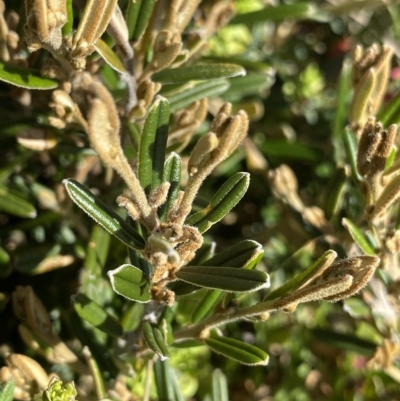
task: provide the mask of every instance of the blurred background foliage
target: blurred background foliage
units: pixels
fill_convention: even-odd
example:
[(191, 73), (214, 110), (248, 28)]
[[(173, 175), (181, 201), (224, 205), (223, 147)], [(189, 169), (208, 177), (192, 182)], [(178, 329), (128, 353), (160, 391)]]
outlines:
[[(340, 205), (333, 213), (330, 209), (330, 192), (339, 168), (347, 165), (342, 133), (347, 122), (347, 112), (352, 93), (349, 78), (348, 54), (356, 43), (368, 46), (377, 41), (392, 46), (395, 55), (386, 102), (400, 90), (398, 63), (400, 32), (400, 10), (397, 1), (362, 0), (349, 2), (338, 0), (310, 2), (308, 13), (296, 13), (299, 1), (234, 0), (237, 15), (211, 38), (202, 59), (242, 64), (256, 81), (234, 87), (234, 82), (228, 91), (210, 102), (209, 111), (216, 110), (223, 99), (232, 102), (235, 110), (244, 108), (251, 118), (249, 138), (233, 156), (220, 165), (203, 186), (195, 204), (204, 207), (226, 178), (239, 171), (251, 171), (251, 183), (246, 195), (233, 211), (207, 233), (206, 238), (223, 250), (239, 240), (254, 239), (263, 245), (265, 253), (262, 263), (271, 275), (272, 286), (277, 287), (306, 267), (330, 246), (342, 257), (354, 254), (348, 235), (340, 223), (343, 216), (361, 222), (364, 203), (357, 189), (346, 174)], [(78, 340), (95, 344), (91, 350), (107, 379), (112, 380), (119, 368), (106, 356), (110, 340), (101, 332), (71, 317), (71, 295), (82, 289), (114, 316), (121, 317), (125, 330), (132, 330), (140, 323), (134, 318), (140, 316), (142, 305), (127, 303), (113, 292), (105, 272), (124, 262), (125, 246), (97, 228), (94, 222), (62, 198), (61, 180), (78, 172), (84, 175), (90, 171), (89, 186), (98, 190), (106, 203), (112, 206), (123, 185), (121, 178), (102, 167), (84, 135), (70, 127), (58, 131), (48, 123), (50, 94), (45, 91), (29, 91), (0, 82), (0, 239), (0, 356), (10, 351), (34, 357), (48, 371), (56, 372), (65, 380), (78, 381), (66, 364), (51, 364), (22, 342), (9, 297), (17, 285), (31, 285), (49, 313), (54, 331), (73, 349), (79, 349)], [(276, 313), (265, 322), (239, 322), (228, 325), (224, 331), (226, 336), (254, 343), (269, 352), (269, 366), (248, 367), (210, 352), (206, 347), (174, 349), (170, 363), (177, 369), (178, 379), (185, 397), (191, 400), (211, 400), (211, 372), (218, 368), (226, 374), (231, 401), (386, 400), (400, 399), (399, 381), (380, 370), (375, 370), (367, 364), (384, 338), (362, 296), (358, 296), (335, 304), (324, 302), (303, 304), (292, 314)], [(282, 164), (288, 164), (297, 176), (300, 197), (306, 207), (317, 206), (322, 209), (329, 220), (329, 228), (323, 231), (272, 194), (267, 173)], [(117, 101), (125, 96), (126, 89), (113, 69), (104, 63), (98, 73)], [(144, 366), (130, 359), (137, 376), (128, 380), (132, 393), (141, 400), (146, 375)], [(20, 134), (25, 130), (44, 126), (45, 136), (38, 150), (26, 147)], [(187, 30), (187, 36), (201, 28), (201, 23), (214, 4), (214, 0), (204, 0)], [(176, 320), (181, 323), (186, 322), (202, 291), (178, 304)], [(24, 18), (23, 1), (8, 0), (5, 7)], [(262, 13), (270, 4), (287, 6), (282, 15), (275, 16)], [(28, 55), (39, 69), (42, 65), (43, 52)], [(198, 134), (206, 132), (212, 117), (199, 128)], [(90, 245), (93, 241), (99, 244), (93, 253)], [(134, 155), (136, 149), (127, 147), (126, 152)], [(120, 0), (119, 4), (123, 10), (128, 1)], [(256, 78), (263, 75), (263, 86)], [(249, 303), (256, 295), (248, 294)], [(153, 387), (151, 396), (157, 397)]]

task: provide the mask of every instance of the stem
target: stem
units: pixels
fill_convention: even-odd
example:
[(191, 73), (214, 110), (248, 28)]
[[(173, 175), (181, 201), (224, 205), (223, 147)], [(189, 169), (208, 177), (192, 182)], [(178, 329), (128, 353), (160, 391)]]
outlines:
[(150, 206), (147, 199), (146, 195), (137, 177), (131, 168), (126, 158), (123, 156), (119, 158), (118, 163), (111, 167), (115, 168), (124, 180), (126, 184), (131, 191), (143, 218), (143, 223), (147, 229), (151, 231), (155, 229), (159, 226), (159, 222), (155, 212)]
[(180, 329), (175, 333), (174, 338), (175, 342), (180, 342), (188, 339), (199, 338), (204, 331), (238, 320), (262, 314), (266, 312), (272, 312), (283, 307), (281, 298), (276, 300), (266, 301), (252, 306), (240, 309), (234, 310), (231, 309), (224, 313), (220, 313), (213, 315), (201, 322), (195, 325)]

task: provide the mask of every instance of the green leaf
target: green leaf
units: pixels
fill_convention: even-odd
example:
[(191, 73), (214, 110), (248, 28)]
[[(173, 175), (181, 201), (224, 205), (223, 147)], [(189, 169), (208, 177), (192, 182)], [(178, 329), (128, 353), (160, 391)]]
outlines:
[(255, 241), (251, 240), (245, 240), (236, 244), (205, 261), (200, 264), (204, 265), (219, 266), (238, 267), (236, 268), (252, 269), (261, 259), (264, 253), (262, 245)]
[(62, 31), (63, 37), (70, 36), (72, 32), (73, 26), (73, 0), (66, 0), (67, 20), (67, 21), (62, 28)]
[(161, 332), (158, 327), (154, 326), (148, 322), (144, 322), (142, 330), (144, 339), (148, 347), (158, 355), (160, 356), (161, 360), (169, 359), (169, 353), (168, 348), (164, 338)]
[(71, 297), (76, 311), (79, 316), (100, 330), (112, 336), (118, 337), (122, 335), (122, 327), (118, 321), (104, 310), (103, 307), (98, 304), (84, 294), (79, 293)]
[(156, 188), (162, 183), (168, 133), (169, 115), (170, 117), (169, 102), (164, 98), (159, 95), (151, 107), (145, 121), (140, 141), (139, 160), (138, 172), (140, 183), (147, 193)]
[(229, 401), (228, 384), (227, 379), (223, 372), (219, 369), (215, 369), (213, 373), (212, 382), (212, 400), (215, 401)]
[(228, 90), (224, 93), (222, 97), (228, 101), (233, 101), (241, 99), (246, 96), (251, 95), (259, 95), (263, 91), (269, 88), (274, 84), (275, 80), (274, 76), (269, 74), (255, 73), (251, 73), (245, 76), (230, 78), (229, 80), (230, 86)]
[(99, 38), (94, 46), (96, 50), (108, 65), (118, 72), (121, 73), (127, 72), (122, 62), (118, 56), (105, 42), (100, 39)]
[(316, 328), (318, 329), (311, 329), (310, 332), (313, 337), (318, 340), (336, 346), (338, 349), (343, 350), (355, 351), (356, 352), (365, 355), (372, 355), (376, 350), (378, 345), (370, 341), (367, 341), (357, 337), (350, 335), (332, 331)]
[(377, 121), (381, 122), (385, 128), (386, 127), (392, 124), (398, 124), (400, 121), (400, 90), (390, 101), (389, 103), (383, 106), (379, 113), (377, 117)]
[(152, 75), (152, 81), (159, 82), (165, 84), (171, 84), (184, 83), (193, 80), (210, 80), (240, 76), (244, 76), (246, 72), (244, 68), (238, 65), (232, 64), (219, 64), (216, 63), (212, 64), (207, 64), (184, 67), (180, 67), (172, 69), (167, 69), (157, 72)]
[(266, 156), (273, 157), (285, 158), (297, 160), (312, 161), (318, 161), (321, 157), (319, 153), (308, 145), (303, 144), (299, 142), (291, 142), (287, 140), (283, 139), (267, 139), (261, 144), (261, 149)]
[(342, 224), (346, 229), (347, 230), (354, 241), (359, 247), (366, 255), (375, 255), (376, 252), (374, 250), (362, 232), (350, 219), (344, 218), (342, 220)]
[(13, 380), (10, 380), (5, 383), (2, 383), (0, 386), (0, 401), (13, 401), (14, 397), (13, 398), (15, 384)]
[(241, 341), (232, 338), (220, 336), (221, 337), (211, 337), (204, 340), (205, 344), (211, 348), (215, 352), (223, 355), (227, 357), (235, 360), (243, 364), (248, 365), (267, 365), (269, 358), (267, 353), (259, 348)]
[(357, 183), (362, 181), (362, 179), (358, 172), (357, 167), (357, 156), (358, 148), (357, 139), (348, 127), (345, 127), (343, 138), (348, 159), (350, 163), (352, 176), (353, 180)]
[(2, 278), (8, 276), (11, 272), (12, 271), (10, 265), (10, 257), (6, 250), (2, 247), (0, 245), (0, 278)]
[(64, 179), (62, 182), (72, 200), (85, 212), (108, 232), (113, 235), (130, 248), (139, 249), (144, 249), (145, 245), (145, 242), (142, 236), (132, 227), (127, 223), (113, 210), (97, 197), (93, 193), (80, 183), (73, 179)]
[(191, 317), (191, 323), (197, 323), (203, 319), (210, 315), (217, 303), (223, 298), (224, 292), (217, 290), (210, 290), (204, 295), (202, 299), (198, 302), (193, 310)]
[(256, 270), (248, 270), (231, 267), (203, 266), (186, 266), (176, 272), (176, 277), (181, 280), (204, 288), (217, 289), (230, 292), (250, 292), (269, 287), (269, 275), (263, 272)]
[(351, 79), (350, 81), (352, 63), (350, 59), (346, 58), (343, 64), (337, 86), (337, 92), (335, 113), (335, 117), (333, 123), (333, 143), (335, 151), (335, 162), (341, 165), (345, 162), (343, 143), (343, 138), (346, 122), (348, 119), (348, 114), (350, 99), (349, 87), (351, 86)]
[(129, 2), (127, 16), (127, 23), (129, 35), (129, 39), (136, 42), (142, 35), (146, 28), (150, 19), (156, 0), (136, 0), (134, 1), (130, 0)]
[[(205, 243), (196, 253), (195, 258), (191, 261), (191, 265), (204, 265), (232, 267), (248, 269), (254, 268), (261, 259), (263, 255), (263, 250), (261, 245), (255, 241), (249, 240), (245, 240), (213, 256), (215, 249), (215, 243)], [(193, 292), (199, 290), (199, 287), (181, 281), (177, 281), (170, 284), (169, 288), (179, 296), (188, 294)]]
[(163, 360), (158, 359), (154, 364), (154, 374), (158, 397), (158, 401), (185, 401), (180, 391), (175, 375), (171, 366), (168, 360)]
[[(88, 347), (93, 358), (99, 366), (104, 376), (115, 378), (120, 373), (120, 369), (116, 367), (114, 360), (111, 357), (109, 351), (109, 346), (99, 340), (99, 333), (104, 334), (93, 326), (85, 325), (83, 320), (78, 315), (74, 309), (71, 309), (69, 316), (69, 326), (81, 344), (84, 344)], [(105, 334), (105, 338), (107, 341), (107, 337)]]
[(14, 65), (0, 62), (0, 80), (15, 86), (27, 89), (47, 90), (56, 88), (58, 85), (58, 81), (52, 80), (54, 79), (44, 78), (36, 74), (36, 72), (31, 70), (27, 69)]
[(181, 158), (176, 153), (172, 152), (169, 156), (165, 162), (162, 181), (164, 182), (168, 182), (171, 184), (167, 196), (167, 201), (160, 207), (159, 212), (160, 219), (164, 221), (166, 220), (173, 203), (175, 201), (180, 188), (181, 170)]
[(189, 105), (195, 101), (205, 98), (213, 98), (218, 96), (225, 92), (229, 87), (229, 82), (225, 78), (220, 80), (213, 80), (201, 82), (194, 84), (190, 85), (189, 87), (183, 86), (180, 91), (177, 91), (169, 95), (165, 94), (165, 97), (169, 100), (171, 112), (175, 112), (185, 108)]
[(204, 233), (206, 231), (214, 224), (222, 219), (225, 215), (231, 211), (242, 198), (246, 192), (250, 181), (250, 177), (249, 173), (236, 173), (225, 182), (212, 198), (210, 204), (204, 209), (192, 215), (186, 220), (186, 224), (195, 226), (199, 229), (200, 233)]
[(333, 176), (328, 184), (325, 189), (325, 196), (324, 209), (326, 217), (330, 219), (338, 215), (342, 206), (346, 191), (347, 185), (347, 176), (345, 168), (339, 168), (334, 172)]
[(317, 8), (315, 4), (307, 2), (295, 2), (292, 4), (282, 4), (275, 6), (264, 7), (263, 9), (248, 13), (236, 15), (230, 22), (230, 24), (243, 24), (251, 26), (256, 23), (266, 21), (272, 21), (279, 22), (287, 19), (298, 20), (309, 19), (324, 22), (328, 21), (330, 19), (328, 14)]
[(112, 270), (107, 273), (110, 279), (114, 291), (120, 295), (131, 300), (143, 303), (149, 302), (151, 300), (150, 285), (147, 280), (144, 273), (141, 270), (134, 266), (129, 264), (124, 264), (114, 270)]
[(280, 297), (285, 294), (295, 290), (299, 288), (318, 273), (322, 268), (326, 268), (327, 264), (332, 264), (337, 255), (334, 251), (328, 249), (321, 257), (302, 273), (290, 280), (280, 287), (268, 294), (265, 300), (272, 300)]
[(10, 189), (0, 184), (0, 210), (1, 210), (9, 214), (24, 218), (35, 218), (37, 214), (35, 208), (32, 204), (25, 200), (23, 195), (16, 191)]

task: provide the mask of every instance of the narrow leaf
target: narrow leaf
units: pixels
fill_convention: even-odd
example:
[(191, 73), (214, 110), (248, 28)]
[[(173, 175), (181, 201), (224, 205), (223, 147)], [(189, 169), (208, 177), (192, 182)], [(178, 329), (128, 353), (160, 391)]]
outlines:
[(7, 64), (0, 62), (0, 80), (15, 86), (27, 89), (46, 90), (53, 89), (58, 86), (58, 81), (52, 80), (54, 79), (44, 78), (40, 76), (35, 72), (31, 70), (20, 67), (15, 65)]
[(131, 248), (138, 249), (144, 249), (145, 245), (145, 242), (142, 236), (132, 227), (127, 223), (113, 210), (97, 197), (93, 193), (80, 183), (73, 179), (64, 179), (63, 184), (72, 200), (85, 212), (108, 232), (116, 237), (126, 245)]
[(208, 346), (215, 352), (223, 355), (227, 357), (235, 360), (243, 364), (248, 365), (267, 365), (269, 358), (267, 353), (259, 348), (241, 341), (232, 338), (220, 336), (221, 337), (211, 337), (204, 340), (207, 346)]
[(299, 20), (308, 19), (325, 22), (329, 19), (329, 15), (316, 7), (314, 4), (307, 2), (295, 2), (291, 4), (282, 4), (275, 6), (270, 6), (263, 8), (263, 9), (248, 13), (236, 15), (230, 22), (230, 24), (243, 24), (251, 26), (256, 23), (264, 21), (274, 21), (278, 22), (287, 19)]
[(357, 140), (354, 135), (349, 128), (345, 127), (343, 138), (348, 159), (350, 163), (352, 177), (354, 181), (358, 183), (362, 180), (358, 172), (357, 167), (357, 157), (358, 147)]
[(263, 91), (267, 89), (272, 86), (275, 81), (274, 76), (266, 73), (265, 74), (259, 73), (251, 73), (247, 75), (231, 78), (229, 80), (230, 86), (228, 90), (223, 94), (223, 98), (228, 101), (232, 101), (241, 99), (245, 96), (252, 95), (259, 95)]
[(122, 73), (126, 72), (126, 70), (122, 62), (118, 56), (105, 42), (100, 39), (99, 38), (94, 46), (96, 50), (108, 65), (116, 71), (120, 73)]
[(212, 400), (215, 401), (229, 401), (228, 386), (227, 379), (223, 372), (219, 369), (215, 369), (213, 373), (212, 382)]
[(67, 20), (67, 21), (62, 28), (62, 33), (64, 37), (69, 36), (71, 35), (73, 27), (73, 0), (66, 0)]
[(157, 188), (162, 182), (168, 132), (169, 116), (169, 103), (166, 99), (159, 96), (150, 109), (145, 122), (141, 136), (140, 142), (138, 174), (141, 185), (148, 193), (153, 189)]
[(0, 387), (0, 401), (13, 401), (14, 397), (13, 398), (15, 384), (13, 380), (10, 380), (6, 382), (1, 384)]
[(269, 287), (269, 275), (263, 272), (256, 270), (247, 270), (229, 267), (203, 266), (186, 266), (176, 272), (176, 277), (181, 280), (198, 286), (213, 289), (218, 289), (230, 292), (250, 292)]
[(251, 240), (245, 240), (238, 243), (210, 258), (199, 264), (203, 265), (220, 266), (236, 267), (238, 268), (251, 269), (260, 261), (262, 257), (264, 252), (262, 246), (258, 242)]
[(37, 215), (35, 207), (30, 203), (23, 198), (23, 195), (4, 186), (0, 184), (0, 210), (12, 215), (25, 218), (33, 218)]
[(142, 330), (143, 330), (143, 336), (146, 343), (148, 347), (158, 355), (160, 356), (161, 360), (169, 359), (169, 351), (161, 332), (156, 326), (154, 326), (148, 322), (144, 322)]
[(152, 81), (159, 82), (165, 84), (171, 84), (184, 83), (193, 80), (209, 80), (239, 76), (243, 76), (247, 73), (244, 68), (238, 65), (232, 64), (218, 64), (208, 64), (168, 69), (163, 70), (152, 75)]
[(72, 296), (72, 300), (76, 311), (80, 317), (88, 322), (100, 330), (112, 336), (119, 337), (122, 333), (122, 327), (118, 321), (104, 310), (103, 307), (98, 304), (85, 295), (81, 293)]
[(324, 206), (325, 214), (328, 219), (332, 219), (333, 217), (338, 215), (342, 206), (346, 191), (347, 183), (347, 176), (345, 168), (338, 168), (334, 173), (332, 178), (328, 184), (325, 190), (325, 204)]
[(246, 192), (249, 184), (250, 178), (249, 173), (236, 173), (226, 181), (213, 197), (209, 205), (204, 209), (192, 215), (186, 220), (186, 224), (195, 226), (199, 229), (200, 233), (204, 233), (206, 231), (214, 224), (219, 221), (236, 206)]
[(392, 124), (398, 124), (400, 121), (400, 90), (390, 101), (388, 104), (383, 107), (378, 115), (377, 120), (381, 122), (384, 127), (388, 126)]
[(351, 70), (352, 64), (350, 59), (345, 59), (340, 74), (337, 86), (337, 95), (336, 100), (335, 115), (333, 123), (333, 142), (335, 154), (335, 160), (338, 164), (342, 164), (345, 160), (343, 137), (348, 114), (348, 111), (350, 99), (349, 93)]
[(194, 309), (191, 316), (191, 323), (197, 323), (203, 319), (210, 315), (217, 303), (220, 301), (224, 294), (224, 292), (217, 290), (209, 290), (197, 304)]
[(114, 270), (112, 270), (107, 273), (110, 279), (114, 291), (120, 295), (131, 300), (143, 303), (151, 301), (150, 286), (143, 272), (135, 266), (127, 264), (124, 264)]
[(151, 16), (154, 6), (156, 0), (135, 0), (137, 1), (130, 0), (127, 15), (127, 24), (129, 31), (129, 36), (130, 40), (137, 41), (141, 37), (145, 30), (147, 26)]
[(375, 251), (374, 250), (362, 232), (350, 219), (344, 218), (342, 220), (342, 224), (346, 229), (347, 230), (354, 241), (366, 255), (375, 255)]
[(180, 157), (176, 153), (172, 152), (165, 162), (162, 182), (168, 182), (171, 184), (168, 193), (167, 200), (164, 205), (160, 207), (159, 215), (161, 220), (165, 221), (172, 206), (176, 198), (180, 188), (181, 170), (181, 161)]
[(181, 91), (175, 92), (170, 95), (164, 95), (169, 100), (171, 112), (175, 112), (185, 108), (189, 105), (195, 101), (205, 98), (213, 98), (218, 96), (225, 92), (229, 87), (229, 83), (226, 79), (216, 80), (205, 81), (195, 84), (188, 88), (184, 86)]
[(174, 394), (173, 379), (172, 374), (172, 369), (170, 365), (169, 360), (163, 360), (163, 362), (159, 359), (154, 362), (154, 374), (156, 387), (159, 401), (176, 401)]

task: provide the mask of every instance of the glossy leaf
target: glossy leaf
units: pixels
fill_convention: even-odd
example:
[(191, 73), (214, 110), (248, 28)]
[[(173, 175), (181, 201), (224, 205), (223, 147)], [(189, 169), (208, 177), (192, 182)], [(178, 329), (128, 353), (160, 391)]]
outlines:
[(36, 72), (15, 65), (7, 64), (0, 62), (0, 81), (2, 81), (15, 86), (27, 89), (46, 90), (55, 89), (58, 85), (58, 81), (52, 79), (40, 77)]
[(265, 300), (272, 300), (280, 297), (285, 294), (295, 290), (299, 288), (318, 273), (320, 270), (333, 262), (337, 255), (333, 250), (328, 250), (315, 262), (308, 268), (303, 272), (287, 282), (285, 284), (268, 294)]
[(346, 229), (347, 230), (354, 241), (366, 255), (375, 255), (375, 251), (374, 250), (362, 232), (351, 220), (347, 218), (343, 218), (342, 220), (342, 224)]
[(88, 189), (74, 179), (64, 179), (63, 183), (71, 199), (85, 212), (100, 225), (111, 234), (115, 236), (128, 247), (136, 249), (143, 249), (145, 246), (145, 242), (142, 236), (132, 227), (127, 223), (113, 210), (97, 197)]
[(118, 337), (122, 335), (122, 327), (118, 321), (113, 317), (106, 312), (104, 308), (95, 302), (85, 295), (81, 293), (71, 296), (76, 311), (79, 316), (100, 330), (112, 336)]
[(176, 277), (181, 280), (204, 288), (217, 289), (230, 292), (250, 292), (269, 287), (269, 275), (263, 272), (256, 270), (248, 270), (231, 267), (201, 266), (186, 266), (176, 272)]
[(147, 26), (153, 10), (156, 0), (137, 0), (135, 1), (129, 1), (127, 16), (127, 23), (129, 34), (130, 40), (137, 41), (142, 35)]
[(172, 152), (169, 156), (165, 162), (162, 182), (168, 182), (171, 184), (168, 193), (167, 200), (164, 205), (160, 207), (159, 215), (161, 220), (165, 221), (172, 206), (176, 198), (180, 188), (181, 172), (181, 158), (176, 153)]
[(282, 4), (275, 6), (268, 6), (256, 11), (237, 15), (230, 21), (230, 24), (243, 24), (251, 26), (256, 23), (264, 21), (273, 21), (277, 22), (289, 19), (297, 20), (310, 19), (323, 22), (329, 21), (329, 15), (316, 7), (313, 3), (305, 2), (295, 2), (291, 4)]
[(181, 90), (177, 91), (170, 95), (165, 94), (165, 97), (169, 100), (171, 112), (175, 112), (185, 108), (189, 105), (195, 101), (205, 98), (213, 98), (218, 96), (225, 92), (229, 87), (229, 82), (225, 78), (220, 80), (215, 80), (205, 81), (188, 86), (190, 87), (183, 86)]
[(114, 270), (112, 270), (107, 273), (110, 279), (114, 291), (120, 295), (133, 301), (145, 303), (151, 301), (150, 286), (143, 272), (135, 266), (127, 264), (124, 264)]
[(211, 348), (215, 352), (223, 355), (227, 357), (235, 360), (243, 364), (248, 365), (267, 365), (269, 358), (267, 353), (259, 348), (249, 344), (232, 338), (220, 336), (221, 337), (211, 337), (204, 340), (205, 344)]
[(148, 192), (158, 187), (162, 181), (165, 158), (170, 110), (169, 109), (169, 103), (166, 99), (159, 96), (151, 107), (145, 121), (140, 141), (139, 162), (138, 173), (141, 185)]
[(72, 32), (73, 26), (73, 0), (66, 0), (67, 20), (67, 21), (62, 28), (62, 32), (63, 36), (70, 36)]
[(210, 258), (202, 263), (200, 264), (215, 266), (224, 266), (241, 268), (248, 269), (252, 269), (261, 259), (263, 255), (263, 250), (262, 246), (258, 242), (251, 240), (245, 240), (238, 243)]
[(143, 336), (146, 343), (148, 347), (158, 355), (160, 356), (161, 360), (169, 359), (169, 353), (167, 345), (159, 328), (153, 325), (148, 322), (144, 322), (142, 330), (143, 330)]
[(231, 211), (242, 198), (246, 192), (249, 184), (250, 178), (249, 173), (236, 173), (225, 182), (212, 198), (210, 204), (204, 209), (192, 215), (186, 220), (186, 224), (195, 226), (199, 229), (200, 233), (204, 233), (206, 231), (214, 224), (222, 219), (225, 215)]
[(0, 384), (0, 401), (13, 401), (14, 397), (13, 398), (15, 384), (13, 380), (8, 380), (7, 382)]
[(0, 210), (12, 215), (24, 218), (35, 218), (37, 214), (34, 206), (30, 203), (24, 199), (23, 195), (16, 191), (10, 189), (0, 184)]
[(184, 83), (193, 80), (209, 80), (234, 77), (239, 76), (243, 76), (247, 73), (244, 68), (238, 65), (232, 64), (219, 64), (216, 63), (212, 64), (207, 64), (176, 68), (163, 70), (152, 75), (152, 81), (159, 82), (165, 84), (171, 84)]
[(215, 401), (229, 401), (228, 384), (227, 379), (223, 372), (219, 369), (215, 369), (213, 373), (212, 378), (212, 400)]
[(118, 56), (105, 42), (100, 39), (99, 38), (94, 46), (96, 50), (108, 65), (118, 72), (121, 73), (127, 72), (122, 62)]

